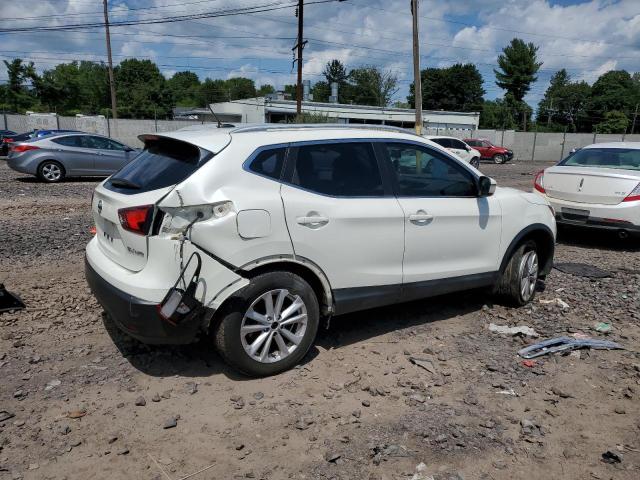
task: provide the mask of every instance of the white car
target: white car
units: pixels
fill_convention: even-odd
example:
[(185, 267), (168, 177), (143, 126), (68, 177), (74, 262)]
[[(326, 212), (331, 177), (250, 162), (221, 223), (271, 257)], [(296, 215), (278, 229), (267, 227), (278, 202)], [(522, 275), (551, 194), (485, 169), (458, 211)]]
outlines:
[(640, 232), (640, 143), (625, 143), (619, 142), (595, 144), (584, 147), (574, 152), (555, 166), (546, 169), (538, 173), (534, 182), (534, 192), (549, 202), (554, 209), (557, 222), (561, 224), (615, 230), (621, 238), (625, 238), (631, 233)]
[(86, 279), (99, 302), (122, 330), (147, 343), (188, 343), (209, 334), (225, 360), (248, 375), (270, 375), (296, 365), (313, 344), (320, 321), (335, 315), (467, 289), (488, 287), (514, 305), (524, 305), (533, 299), (537, 280), (551, 269), (556, 231), (554, 219), (547, 202), (536, 195), (508, 188), (496, 188), (495, 182), (427, 140), (402, 130), (386, 127), (270, 124), (224, 128), (196, 126), (169, 133), (142, 135), (146, 148), (136, 159), (96, 187), (91, 204), (97, 232), (86, 248)]
[(464, 161), (470, 163), (475, 168), (479, 168), (481, 154), (478, 150), (474, 149), (462, 140), (453, 137), (441, 136), (424, 136), (429, 140), (443, 147), (457, 156)]

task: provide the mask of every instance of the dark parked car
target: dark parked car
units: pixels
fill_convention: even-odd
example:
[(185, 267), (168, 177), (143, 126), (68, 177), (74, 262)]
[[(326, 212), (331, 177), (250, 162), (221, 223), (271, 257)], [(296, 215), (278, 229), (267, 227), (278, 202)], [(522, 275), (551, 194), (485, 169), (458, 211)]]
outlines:
[(8, 155), (9, 148), (12, 143), (17, 142), (29, 140), (32, 136), (34, 132), (30, 131), (25, 133), (19, 134), (14, 133), (10, 135), (4, 135), (0, 144), (0, 155), (4, 156)]
[(465, 139), (464, 141), (470, 146), (480, 152), (481, 156), (481, 159), (488, 159), (493, 161), (494, 163), (499, 164), (505, 163), (513, 159), (513, 151), (504, 147), (494, 145), (486, 139)]
[(33, 138), (19, 143), (15, 142), (11, 145), (8, 160), (8, 166), (17, 171), (38, 176), (41, 180), (50, 183), (57, 182), (68, 176), (107, 176), (117, 171), (135, 157), (140, 151), (101, 135), (78, 133), (67, 133), (59, 135), (47, 135), (40, 138)]
[(0, 130), (0, 140), (2, 140), (5, 136), (16, 135), (16, 132), (9, 130)]

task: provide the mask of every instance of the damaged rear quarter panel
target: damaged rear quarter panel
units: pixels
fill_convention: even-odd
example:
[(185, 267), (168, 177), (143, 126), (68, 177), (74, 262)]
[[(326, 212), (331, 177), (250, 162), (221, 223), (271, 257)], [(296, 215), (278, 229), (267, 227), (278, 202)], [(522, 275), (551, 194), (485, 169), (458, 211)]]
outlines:
[[(215, 256), (234, 266), (241, 266), (261, 258), (277, 256), (292, 256), (294, 252), (285, 221), (284, 210), (280, 194), (281, 184), (277, 181), (254, 174), (243, 169), (243, 163), (257, 148), (265, 145), (247, 141), (243, 137), (241, 141), (237, 138), (226, 148), (207, 163), (196, 173), (181, 183), (159, 204), (160, 208), (214, 204), (229, 201), (233, 204), (232, 211), (222, 218), (211, 218), (194, 224), (189, 235), (193, 242)], [(237, 213), (248, 210), (262, 210), (268, 212), (270, 227), (268, 234), (257, 238), (243, 238), (238, 231)]]

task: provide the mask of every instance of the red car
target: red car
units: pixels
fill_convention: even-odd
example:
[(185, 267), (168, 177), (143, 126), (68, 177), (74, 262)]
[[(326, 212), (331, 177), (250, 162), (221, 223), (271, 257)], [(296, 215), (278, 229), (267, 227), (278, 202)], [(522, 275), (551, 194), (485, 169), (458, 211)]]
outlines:
[(513, 159), (513, 151), (503, 147), (494, 145), (486, 139), (463, 139), (467, 144), (481, 153), (481, 159), (488, 159), (493, 161), (494, 163), (499, 164), (505, 163)]

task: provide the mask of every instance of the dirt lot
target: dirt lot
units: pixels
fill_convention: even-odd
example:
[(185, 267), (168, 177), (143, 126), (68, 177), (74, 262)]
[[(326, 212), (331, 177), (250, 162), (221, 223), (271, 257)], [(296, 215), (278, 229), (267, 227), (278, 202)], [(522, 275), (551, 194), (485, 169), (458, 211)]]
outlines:
[[(181, 348), (148, 347), (117, 334), (90, 294), (83, 277), (83, 251), (92, 224), (88, 204), (95, 181), (73, 181), (47, 186), (9, 170), (0, 159), (0, 280), (24, 297), (28, 310), (0, 315), (0, 479), (220, 479), (243, 478), (268, 479), (639, 479), (640, 469), (640, 241), (621, 243), (609, 236), (573, 231), (559, 237), (556, 261), (590, 263), (611, 273), (611, 277), (597, 280), (553, 271), (533, 305), (517, 310), (494, 305), (485, 293), (465, 293), (335, 318), (301, 367), (275, 377), (257, 380), (243, 378), (224, 366), (207, 341)], [(531, 326), (545, 338), (582, 332), (602, 338), (593, 325), (608, 321), (613, 327), (607, 338), (624, 344), (626, 351), (593, 351), (543, 357), (528, 368), (514, 352), (532, 339), (489, 332), (489, 324)], [(544, 165), (522, 164), (481, 166), (501, 184), (530, 189), (533, 174)], [(409, 362), (410, 355), (428, 360), (424, 369)], [(3, 410), (14, 415), (3, 421)]]

